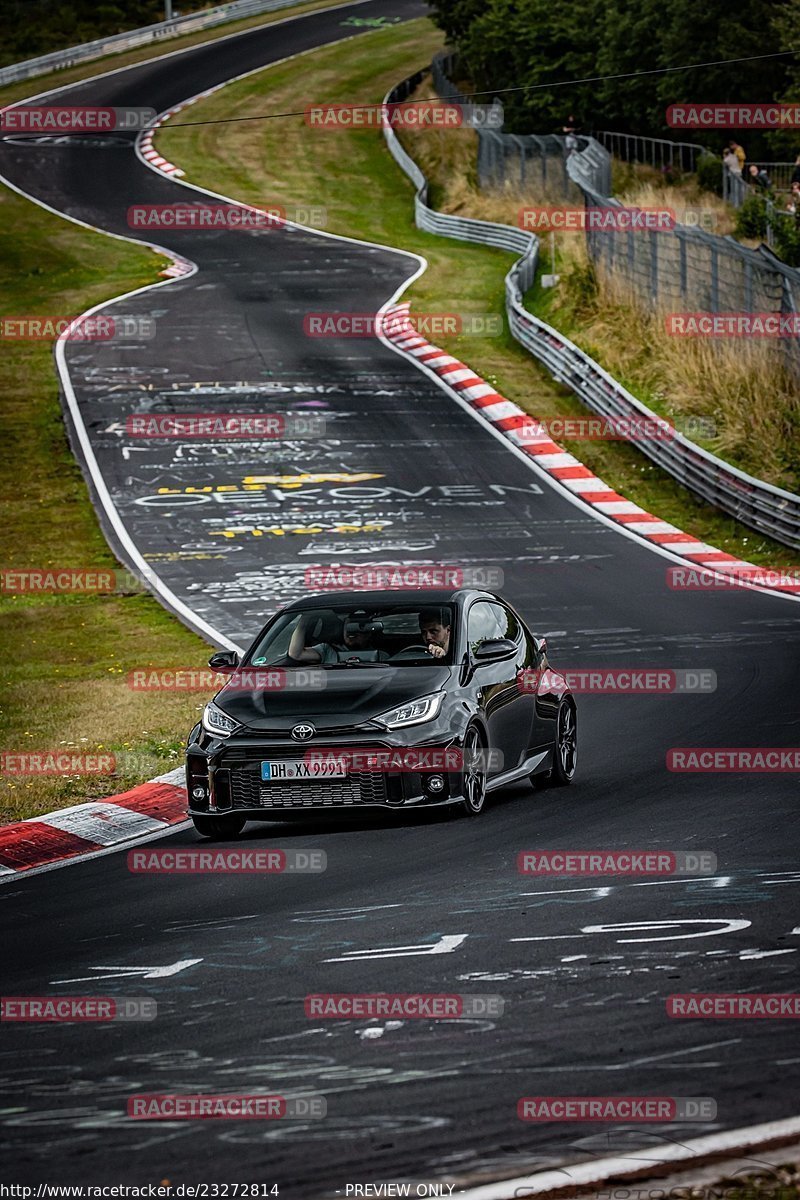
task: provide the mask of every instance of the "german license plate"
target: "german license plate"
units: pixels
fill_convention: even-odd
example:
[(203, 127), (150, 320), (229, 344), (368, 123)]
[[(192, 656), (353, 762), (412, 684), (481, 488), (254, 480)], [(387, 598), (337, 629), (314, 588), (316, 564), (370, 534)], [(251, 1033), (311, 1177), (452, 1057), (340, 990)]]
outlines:
[(315, 780), (347, 777), (347, 765), (344, 760), (331, 757), (316, 761), (292, 760), (270, 760), (261, 762), (261, 782), (278, 782), (300, 780)]

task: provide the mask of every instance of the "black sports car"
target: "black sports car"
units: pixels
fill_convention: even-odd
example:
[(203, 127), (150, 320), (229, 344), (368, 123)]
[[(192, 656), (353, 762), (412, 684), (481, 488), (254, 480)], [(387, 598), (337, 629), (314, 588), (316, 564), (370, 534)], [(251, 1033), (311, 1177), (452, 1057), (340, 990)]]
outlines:
[(447, 590), (326, 593), (292, 603), (274, 615), (240, 662), (234, 651), (214, 654), (208, 665), (232, 678), (205, 708), (201, 722), (190, 732), (186, 760), (190, 814), (199, 833), (217, 838), (237, 835), (249, 819), (279, 820), (300, 813), (371, 808), (404, 809), (451, 805), (470, 817), (481, 813), (487, 793), (529, 776), (534, 783), (570, 784), (577, 759), (576, 705), (565, 679), (547, 664), (545, 642), (533, 635), (509, 604), (493, 593), (464, 588)]

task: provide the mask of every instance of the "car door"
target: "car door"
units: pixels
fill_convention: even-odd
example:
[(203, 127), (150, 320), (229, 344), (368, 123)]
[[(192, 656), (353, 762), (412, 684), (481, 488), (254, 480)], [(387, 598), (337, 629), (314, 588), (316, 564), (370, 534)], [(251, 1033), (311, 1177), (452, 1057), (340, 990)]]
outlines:
[(531, 753), (536, 743), (536, 707), (535, 698), (524, 685), (526, 673), (534, 667), (536, 661), (535, 646), (528, 641), (522, 624), (513, 611), (503, 604), (497, 603), (492, 605), (496, 612), (501, 631), (498, 635), (515, 643), (517, 650), (513, 663), (509, 663), (509, 675), (513, 667), (514, 691), (510, 692), (502, 711), (503, 731), (502, 735), (507, 746), (508, 770), (522, 763)]
[(521, 678), (521, 687), (529, 696), (533, 706), (528, 756), (533, 756), (551, 748), (555, 735), (555, 725), (561, 693), (554, 688), (546, 654), (546, 641), (538, 639), (524, 627), (523, 632), (526, 644), (526, 665)]
[[(472, 664), (472, 682), (478, 702), (484, 713), (489, 732), (490, 748), (499, 752), (500, 763), (490, 761), (489, 776), (513, 770), (521, 761), (530, 736), (531, 719), (526, 722), (525, 711), (532, 711), (532, 701), (520, 690), (517, 677), (521, 660), (524, 664), (525, 650), (518, 622), (512, 613), (499, 603), (477, 599), (470, 607), (467, 616), (467, 641)], [(500, 661), (477, 664), (472, 656), (481, 642), (509, 636), (519, 647), (516, 655)]]

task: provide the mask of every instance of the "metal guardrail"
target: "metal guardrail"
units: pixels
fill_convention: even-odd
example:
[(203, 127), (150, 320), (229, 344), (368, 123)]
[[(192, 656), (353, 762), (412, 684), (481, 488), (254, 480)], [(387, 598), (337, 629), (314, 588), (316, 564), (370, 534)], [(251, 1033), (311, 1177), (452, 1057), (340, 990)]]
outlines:
[[(428, 183), (422, 171), (402, 147), (392, 127), (384, 121), (383, 132), (390, 153), (416, 186), (415, 220), (418, 227), (428, 232), (517, 252), (520, 256), (505, 278), (506, 311), (512, 336), (541, 361), (558, 381), (567, 385), (591, 410), (604, 417), (623, 418), (630, 422), (663, 420), (627, 390), (565, 336), (526, 310), (522, 304), (523, 295), (533, 283), (538, 263), (539, 241), (534, 234), (509, 226), (445, 214), (431, 209), (427, 203)], [(794, 549), (800, 549), (800, 497), (740, 471), (675, 431), (673, 436), (662, 439), (630, 438), (638, 449), (696, 495), (718, 507), (746, 525)], [(386, 96), (384, 104), (405, 100), (427, 73), (422, 70), (395, 86)], [(580, 150), (568, 157), (569, 174), (582, 174), (587, 168), (580, 163)]]
[[(388, 122), (384, 122), (384, 134), (390, 152), (403, 170), (412, 180), (417, 188), (415, 199), (415, 221), (418, 227), (429, 232), (456, 239), (495, 247), (518, 253), (521, 257), (508, 274), (515, 277), (520, 294), (530, 288), (534, 280), (538, 258), (538, 239), (530, 233), (514, 227), (476, 219), (460, 217), (442, 213), (430, 208), (427, 203), (428, 183), (422, 171), (405, 151)], [(389, 92), (383, 103), (387, 104), (404, 101), (414, 91), (428, 72), (423, 69), (404, 80)]]
[(295, 5), (301, 0), (233, 0), (227, 4), (107, 37), (0, 68), (0, 86), (23, 80), (112, 54), (250, 16)]

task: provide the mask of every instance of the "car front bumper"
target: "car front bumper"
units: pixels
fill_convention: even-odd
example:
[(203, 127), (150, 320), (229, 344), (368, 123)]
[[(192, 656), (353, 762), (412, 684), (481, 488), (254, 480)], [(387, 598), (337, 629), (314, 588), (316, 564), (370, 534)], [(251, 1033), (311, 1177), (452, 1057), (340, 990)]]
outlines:
[[(371, 771), (353, 770), (345, 778), (264, 782), (261, 778), (262, 760), (301, 759), (310, 747), (280, 739), (238, 735), (226, 740), (212, 739), (202, 731), (188, 743), (186, 775), (190, 816), (242, 815), (249, 819), (280, 819), (294, 813), (442, 807), (461, 801), (461, 776), (459, 771)], [(349, 733), (346, 744), (360, 751), (422, 751), (426, 749), (461, 749), (459, 739), (453, 737), (409, 746), (407, 741), (357, 737)], [(313, 750), (334, 750), (342, 746), (343, 737), (315, 740)]]

